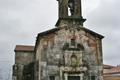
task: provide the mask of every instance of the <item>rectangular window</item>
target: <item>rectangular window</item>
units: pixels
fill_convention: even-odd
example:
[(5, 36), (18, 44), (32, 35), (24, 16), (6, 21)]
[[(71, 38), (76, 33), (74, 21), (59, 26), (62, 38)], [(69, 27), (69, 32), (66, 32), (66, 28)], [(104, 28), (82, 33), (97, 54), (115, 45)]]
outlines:
[(80, 76), (68, 76), (68, 80), (80, 80)]
[(75, 39), (71, 39), (71, 45), (74, 46), (75, 46)]
[(49, 79), (51, 80), (55, 80), (55, 76), (49, 76)]
[(91, 76), (91, 80), (95, 80), (95, 76)]

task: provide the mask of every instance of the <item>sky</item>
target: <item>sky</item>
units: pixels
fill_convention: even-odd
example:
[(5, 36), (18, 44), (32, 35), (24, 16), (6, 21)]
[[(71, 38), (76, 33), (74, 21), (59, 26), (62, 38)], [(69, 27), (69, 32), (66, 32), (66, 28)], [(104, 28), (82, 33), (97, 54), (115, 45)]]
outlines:
[[(14, 51), (15, 45), (19, 44), (22, 45), (34, 45), (38, 33), (48, 30), (55, 27), (56, 26), (54, 26), (58, 19), (58, 4), (56, 0), (0, 0), (0, 64), (1, 62), (0, 69), (0, 80), (11, 80), (11, 67), (14, 63)], [(120, 36), (120, 16), (119, 18), (120, 10), (120, 0), (82, 0), (82, 9), (83, 17), (87, 19), (88, 20), (84, 23), (84, 27), (85, 27), (98, 33), (106, 37), (103, 40), (103, 54), (104, 64), (119, 65), (120, 63), (120, 55), (119, 51), (120, 43), (119, 39), (120, 39), (119, 34)], [(7, 73), (7, 78), (6, 76)]]

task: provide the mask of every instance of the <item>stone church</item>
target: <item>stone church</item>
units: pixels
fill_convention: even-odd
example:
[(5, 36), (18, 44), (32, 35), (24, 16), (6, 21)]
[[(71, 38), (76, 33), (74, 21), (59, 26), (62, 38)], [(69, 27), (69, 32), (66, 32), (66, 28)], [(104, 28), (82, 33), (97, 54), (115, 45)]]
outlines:
[(35, 46), (17, 45), (15, 49), (15, 63), (13, 67), (13, 80), (103, 80), (103, 66), (102, 47), (102, 42), (103, 36), (84, 27), (83, 24), (84, 23), (86, 19), (85, 20), (82, 16), (81, 4), (81, 0), (57, 0), (58, 2), (59, 11), (58, 9), (59, 18), (55, 26), (56, 27), (52, 29), (38, 34), (37, 37), (36, 41)]

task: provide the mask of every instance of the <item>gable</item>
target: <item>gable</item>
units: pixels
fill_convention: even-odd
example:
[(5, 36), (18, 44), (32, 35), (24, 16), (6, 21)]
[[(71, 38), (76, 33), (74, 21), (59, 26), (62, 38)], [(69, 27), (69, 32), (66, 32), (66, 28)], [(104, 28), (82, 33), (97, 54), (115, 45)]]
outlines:
[[(56, 58), (60, 56), (57, 56), (57, 55), (62, 53), (63, 47), (64, 49), (66, 44), (70, 45), (73, 43), (70, 41), (75, 40), (75, 45), (80, 48), (85, 49), (85, 53), (89, 54), (90, 56), (91, 54), (91, 58), (85, 58), (89, 60), (87, 61), (92, 61), (89, 63), (94, 64), (96, 64), (101, 62), (98, 57), (98, 56), (103, 57), (101, 56), (102, 52), (98, 46), (101, 46), (100, 42), (98, 42), (98, 40), (101, 41), (101, 40), (103, 37), (103, 36), (96, 33), (88, 29), (81, 27), (77, 28), (54, 28), (45, 32), (39, 33), (37, 38), (36, 47), (36, 55), (39, 55), (40, 53), (41, 60), (46, 61), (46, 59), (48, 60), (50, 64), (56, 64), (58, 63)], [(78, 49), (77, 47), (76, 50)]]
[[(50, 38), (50, 35), (54, 35), (55, 36), (55, 35), (59, 35), (59, 37), (58, 38), (60, 38), (61, 41), (63, 39), (65, 40), (64, 38), (70, 37), (69, 38), (72, 37), (70, 36), (71, 32), (69, 32), (71, 30), (68, 28), (68, 29), (64, 27), (64, 28), (61, 28), (59, 27), (59, 28), (55, 28), (45, 31), (38, 34), (37, 39), (36, 39), (36, 44), (35, 44), (35, 52), (36, 52), (37, 47), (40, 44), (40, 40), (43, 39), (43, 37), (49, 41)], [(83, 27), (79, 27), (76, 29), (76, 28), (72, 28), (75, 29), (77, 31), (77, 36), (79, 37), (78, 34), (81, 34), (81, 32), (87, 36), (90, 36), (90, 38), (94, 38), (94, 39), (97, 38), (101, 40), (103, 38), (105, 37), (86, 28)], [(66, 34), (66, 36), (63, 37), (62, 38), (60, 36), (65, 35)], [(67, 34), (69, 34), (69, 36), (67, 36)], [(68, 32), (69, 32), (69, 33)], [(46, 41), (46, 40), (45, 40)], [(45, 42), (46, 43), (46, 42)]]
[[(40, 33), (39, 33), (37, 37), (38, 38), (49, 35), (50, 34), (54, 33), (64, 28), (54, 28)], [(83, 27), (78, 27), (79, 30), (83, 30), (91, 34), (92, 35), (97, 37), (101, 39), (105, 37), (93, 31)]]

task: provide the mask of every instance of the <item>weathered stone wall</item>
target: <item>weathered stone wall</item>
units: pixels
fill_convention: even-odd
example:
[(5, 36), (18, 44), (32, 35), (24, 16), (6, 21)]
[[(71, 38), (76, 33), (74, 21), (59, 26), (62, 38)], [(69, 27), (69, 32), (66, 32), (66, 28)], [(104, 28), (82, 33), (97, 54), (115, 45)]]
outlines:
[(32, 61), (33, 63), (34, 57), (34, 53), (32, 52), (23, 52), (19, 51), (21, 52), (18, 51), (16, 52), (15, 53), (15, 64), (13, 69), (14, 70), (12, 71), (16, 73), (12, 76), (16, 76), (14, 77), (18, 80), (22, 80), (23, 78), (23, 74), (24, 66), (30, 64)]
[(15, 64), (20, 64), (25, 65), (30, 63), (33, 62), (34, 53), (32, 52), (16, 52), (15, 55)]
[[(70, 21), (69, 25), (67, 21), (66, 23), (61, 23), (60, 26), (61, 27), (60, 30), (45, 36), (40, 39), (40, 42), (37, 48), (38, 49), (36, 54), (36, 58), (37, 56), (39, 60), (39, 72), (41, 77), (39, 77), (39, 80), (45, 80), (50, 78), (48, 77), (52, 75), (56, 76), (57, 80), (60, 80), (62, 76), (59, 75), (66, 69), (68, 69), (68, 73), (72, 68), (70, 67), (74, 67), (71, 65), (73, 65), (77, 66), (76, 70), (77, 70), (76, 72), (86, 69), (83, 67), (79, 67), (85, 65), (86, 65), (87, 68), (86, 79), (90, 77), (88, 76), (95, 76), (96, 78), (96, 80), (99, 78), (101, 80), (100, 78), (102, 77), (102, 51), (101, 39), (95, 35), (92, 34), (88, 32), (81, 28), (83, 27), (78, 24), (80, 23), (71, 23)], [(77, 58), (75, 64), (71, 64), (76, 60), (71, 60), (71, 56), (73, 55)], [(75, 71), (74, 69), (73, 72)], [(62, 65), (62, 69), (61, 67)]]

